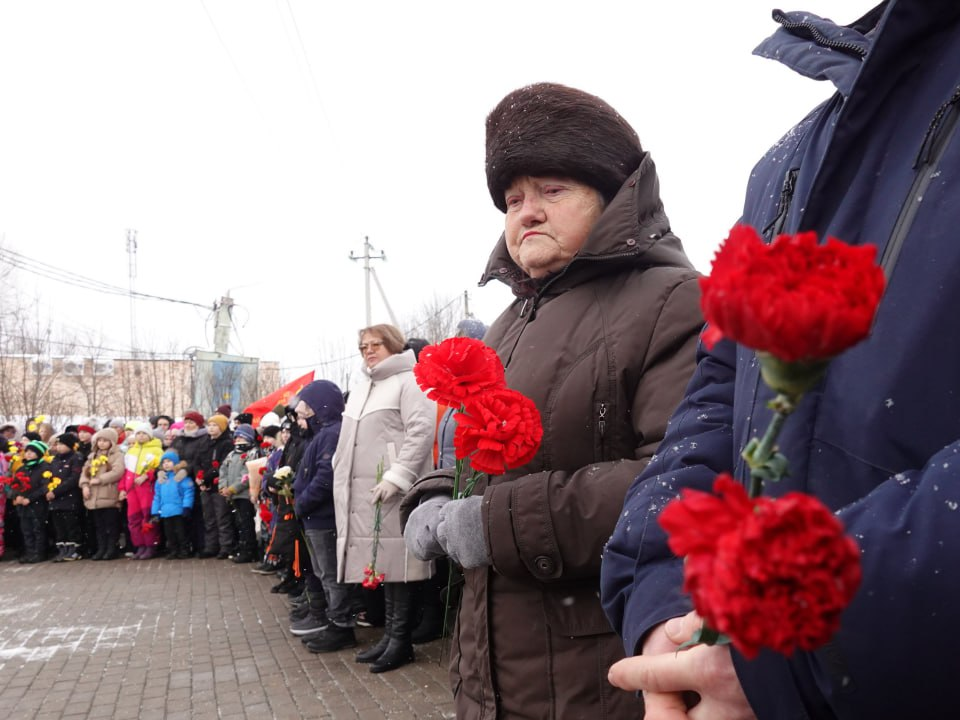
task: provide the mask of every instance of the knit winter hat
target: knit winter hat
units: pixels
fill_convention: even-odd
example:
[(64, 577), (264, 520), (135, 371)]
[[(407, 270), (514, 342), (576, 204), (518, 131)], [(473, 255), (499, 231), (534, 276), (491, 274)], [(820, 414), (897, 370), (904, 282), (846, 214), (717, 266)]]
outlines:
[(161, 457), (161, 463), (166, 460), (171, 460), (175, 465), (180, 462), (180, 458), (178, 453), (174, 450), (170, 449), (163, 453)]
[(256, 441), (256, 432), (252, 426), (248, 424), (240, 424), (234, 431), (234, 438), (242, 438), (252, 443)]
[(134, 423), (131, 429), (134, 433), (138, 433), (142, 432), (152, 437), (153, 427), (147, 422), (137, 422), (139, 423)]
[(280, 417), (273, 411), (265, 413), (259, 424), (260, 429), (272, 427), (279, 427), (280, 423)]
[(232, 412), (232, 406), (229, 404), (222, 404), (216, 408), (216, 414), (225, 416), (229, 418)]
[(189, 410), (184, 413), (183, 420), (191, 420), (201, 427), (205, 424), (205, 420), (202, 414), (195, 410)]
[(62, 433), (56, 438), (57, 442), (61, 443), (73, 449), (78, 444), (79, 440), (76, 434), (68, 432)]
[(640, 164), (643, 152), (636, 132), (612, 107), (600, 98), (576, 89), (553, 83), (540, 83), (518, 89), (505, 96), (488, 116), (486, 122), (486, 171), (488, 188), (495, 206), (506, 213), (505, 191), (518, 176), (559, 176), (579, 181), (597, 189), (608, 203), (615, 196), (626, 179)]
[(46, 455), (49, 450), (49, 448), (47, 444), (40, 440), (32, 440), (25, 446), (24, 450), (32, 449), (40, 457)]
[(220, 429), (221, 432), (226, 432), (229, 422), (228, 418), (221, 414), (216, 414), (207, 419), (207, 424), (212, 423), (216, 424)]

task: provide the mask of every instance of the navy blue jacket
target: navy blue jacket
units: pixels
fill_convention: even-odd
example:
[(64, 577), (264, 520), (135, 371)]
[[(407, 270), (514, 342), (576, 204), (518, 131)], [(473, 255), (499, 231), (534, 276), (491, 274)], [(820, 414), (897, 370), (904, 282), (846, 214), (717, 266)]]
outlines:
[(295, 512), (306, 529), (336, 529), (333, 495), (333, 455), (339, 439), (344, 402), (342, 392), (334, 383), (324, 380), (312, 382), (300, 391), (299, 398), (314, 411), (314, 415), (307, 420), (310, 436), (302, 458), (297, 468), (293, 487)]
[[(863, 583), (832, 642), (820, 650), (787, 658), (766, 651), (752, 662), (733, 652), (738, 677), (759, 719), (955, 717), (960, 660), (951, 630), (960, 623), (960, 337), (954, 328), (960, 292), (960, 4), (955, 0), (894, 0), (847, 29), (803, 12), (782, 15), (783, 28), (756, 50), (814, 78), (832, 80), (838, 91), (785, 136), (758, 164), (750, 181), (742, 220), (767, 234), (811, 230), (856, 244), (876, 243), (889, 282), (870, 338), (833, 361), (821, 386), (807, 394), (787, 422), (779, 444), (790, 462), (790, 477), (765, 491), (776, 496), (795, 489), (815, 494), (836, 512), (862, 550)], [(738, 451), (767, 427), (770, 393), (761, 382), (754, 353), (724, 340), (710, 352), (700, 347), (697, 369), (656, 456), (628, 492), (620, 521), (604, 552), (601, 598), (630, 655), (638, 652), (648, 629), (691, 608), (682, 590), (682, 562), (670, 553), (656, 517), (683, 486), (709, 490), (717, 473), (730, 470), (744, 483), (749, 475)]]

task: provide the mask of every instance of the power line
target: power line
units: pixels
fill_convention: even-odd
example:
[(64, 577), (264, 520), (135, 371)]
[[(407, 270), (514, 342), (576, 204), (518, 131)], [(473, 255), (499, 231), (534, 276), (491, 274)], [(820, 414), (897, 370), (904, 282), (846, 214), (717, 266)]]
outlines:
[(138, 298), (181, 304), (210, 310), (210, 305), (134, 291), (102, 282), (43, 262), (6, 248), (0, 248), (0, 260), (4, 260), (13, 266), (35, 275), (92, 291), (107, 294), (131, 296)]
[(285, 0), (288, 10), (300, 47), (301, 51), (312, 85), (315, 94), (319, 103), (321, 111), (329, 129), (335, 145), (338, 145), (336, 135), (334, 131), (333, 126), (327, 114), (325, 105), (314, 73), (306, 49), (298, 24), (289, 0)]
[[(134, 352), (132, 348), (114, 348), (71, 341), (59, 341), (46, 338), (7, 333), (0, 331), (0, 339), (35, 343), (40, 344), (54, 345), (64, 348), (78, 348), (108, 352), (130, 354)], [(147, 352), (148, 357), (144, 359), (175, 359), (183, 357), (183, 353), (144, 351), (136, 352)], [(43, 353), (20, 353), (26, 355), (35, 355)]]

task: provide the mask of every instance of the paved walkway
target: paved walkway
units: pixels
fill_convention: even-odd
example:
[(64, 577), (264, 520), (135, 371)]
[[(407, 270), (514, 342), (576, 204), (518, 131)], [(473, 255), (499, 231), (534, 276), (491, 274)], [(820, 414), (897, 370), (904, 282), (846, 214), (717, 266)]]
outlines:
[[(281, 718), (380, 719), (438, 719), (454, 717), (445, 669), (439, 666), (440, 640), (417, 648), (417, 663), (377, 676), (352, 660), (356, 649), (314, 656), (288, 631), (286, 596), (269, 593), (274, 577), (251, 574), (249, 567), (211, 559), (91, 562), (25, 565), (6, 559), (0, 563), (0, 708), (5, 720), (28, 718), (204, 719)], [(359, 629), (360, 648), (379, 639), (380, 629)]]

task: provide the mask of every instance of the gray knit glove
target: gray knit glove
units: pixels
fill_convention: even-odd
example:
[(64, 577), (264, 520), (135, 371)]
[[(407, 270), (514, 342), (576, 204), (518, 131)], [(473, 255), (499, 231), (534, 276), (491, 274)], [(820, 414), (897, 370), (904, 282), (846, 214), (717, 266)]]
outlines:
[(446, 554), (437, 537), (437, 530), (440, 520), (440, 513), (443, 506), (451, 501), (450, 497), (442, 494), (433, 496), (424, 501), (411, 512), (404, 529), (404, 537), (405, 543), (410, 552), (420, 560), (426, 561), (441, 557)]
[(439, 517), (440, 522), (436, 529), (437, 538), (449, 557), (464, 568), (475, 568), (487, 565), (491, 563), (483, 531), (482, 511), (481, 510), (483, 496), (472, 496), (467, 498), (448, 502), (440, 508)]

